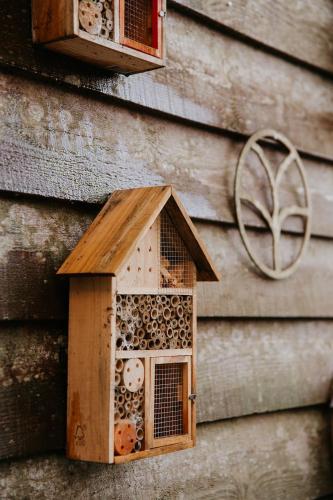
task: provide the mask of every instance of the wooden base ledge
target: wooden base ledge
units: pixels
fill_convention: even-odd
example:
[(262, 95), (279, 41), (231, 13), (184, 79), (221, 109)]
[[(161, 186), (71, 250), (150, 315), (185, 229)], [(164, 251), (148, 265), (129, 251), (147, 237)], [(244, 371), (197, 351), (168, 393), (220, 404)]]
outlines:
[(144, 458), (156, 456), (171, 452), (181, 451), (186, 449), (193, 448), (194, 445), (192, 440), (184, 443), (177, 443), (173, 445), (170, 445), (153, 449), (142, 451), (125, 456), (114, 456), (114, 464), (120, 464), (129, 462)]

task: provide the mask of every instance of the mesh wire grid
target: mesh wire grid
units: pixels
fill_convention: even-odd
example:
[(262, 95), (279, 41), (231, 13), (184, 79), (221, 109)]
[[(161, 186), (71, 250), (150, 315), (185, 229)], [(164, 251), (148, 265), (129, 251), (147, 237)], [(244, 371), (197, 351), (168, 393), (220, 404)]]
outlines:
[(125, 0), (125, 37), (135, 41), (150, 46), (152, 45), (152, 0)]
[(178, 289), (189, 288), (193, 286), (193, 269), (191, 257), (182, 239), (166, 211), (162, 211), (160, 218), (160, 254), (161, 258), (160, 267), (160, 287), (163, 288), (179, 288)]
[(160, 438), (184, 434), (183, 417), (183, 364), (179, 363), (167, 363), (165, 364), (155, 364), (155, 371), (154, 406), (154, 438)]

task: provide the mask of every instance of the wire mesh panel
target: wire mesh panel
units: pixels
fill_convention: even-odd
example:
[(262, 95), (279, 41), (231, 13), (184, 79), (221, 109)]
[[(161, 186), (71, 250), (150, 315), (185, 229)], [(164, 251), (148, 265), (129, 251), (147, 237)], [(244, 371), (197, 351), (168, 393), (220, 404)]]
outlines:
[(155, 364), (155, 370), (154, 393), (154, 438), (162, 438), (170, 436), (175, 436), (184, 434), (183, 416), (183, 363), (167, 363), (165, 364)]
[(125, 0), (125, 20), (124, 31), (125, 37), (148, 46), (152, 46), (152, 0)]
[(160, 218), (160, 251), (161, 257), (160, 280), (160, 286), (163, 288), (176, 288), (180, 289), (185, 288), (189, 288), (193, 286), (194, 268), (192, 260), (188, 251), (182, 239), (166, 211), (162, 211)]

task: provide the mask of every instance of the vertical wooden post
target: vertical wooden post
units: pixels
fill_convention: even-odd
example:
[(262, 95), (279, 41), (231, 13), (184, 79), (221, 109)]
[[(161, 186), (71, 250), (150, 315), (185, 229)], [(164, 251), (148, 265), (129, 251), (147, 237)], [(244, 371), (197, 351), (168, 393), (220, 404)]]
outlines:
[(110, 277), (76, 277), (70, 279), (69, 332), (68, 367), (67, 454), (69, 458), (108, 463), (113, 460), (113, 456), (110, 452), (110, 432), (113, 425), (113, 411), (110, 419), (110, 407), (112, 403), (111, 375), (114, 371), (114, 353), (112, 349), (113, 338), (111, 332), (113, 322), (112, 311), (112, 282)]

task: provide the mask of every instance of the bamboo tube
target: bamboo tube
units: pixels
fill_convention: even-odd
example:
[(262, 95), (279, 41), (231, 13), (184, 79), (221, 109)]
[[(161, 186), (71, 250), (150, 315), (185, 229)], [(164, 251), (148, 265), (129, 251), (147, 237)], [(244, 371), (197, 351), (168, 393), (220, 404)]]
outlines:
[(136, 409), (140, 406), (140, 402), (139, 399), (135, 399), (133, 402), (133, 408)]
[(120, 393), (121, 394), (117, 394), (116, 400), (117, 399), (118, 406), (122, 406), (124, 404), (125, 400), (124, 394)]
[(171, 323), (171, 327), (173, 328), (177, 328), (178, 324), (177, 320), (176, 319), (172, 319)]
[(183, 328), (185, 324), (184, 318), (179, 318), (178, 321), (178, 326), (181, 328)]
[(138, 399), (140, 403), (143, 403), (144, 399), (144, 395), (143, 394), (139, 394)]
[(128, 331), (126, 334), (125, 339), (128, 345), (132, 343), (133, 341), (134, 336), (132, 332)]
[(121, 417), (120, 418), (120, 413), (121, 412), (117, 411), (115, 412), (114, 413), (114, 423), (116, 424), (120, 421)]
[(145, 330), (142, 328), (138, 328), (136, 332), (136, 335), (140, 338), (138, 339), (143, 339), (145, 336)]
[(162, 295), (161, 297), (160, 295), (161, 301), (162, 304), (166, 304), (167, 297), (165, 295)]
[(164, 323), (163, 322), (160, 326), (161, 333), (162, 332), (166, 332), (166, 324)]
[(161, 303), (162, 299), (161, 300), (161, 295), (156, 295), (156, 303), (159, 304)]
[(177, 339), (176, 342), (176, 348), (181, 348), (181, 343), (180, 339)]
[(122, 311), (122, 309), (120, 305), (117, 305), (116, 308), (116, 313), (119, 317), (121, 315)]
[(150, 315), (148, 311), (146, 309), (142, 314), (142, 320), (144, 324), (148, 323), (150, 320)]
[(186, 333), (186, 337), (189, 341), (192, 337), (192, 332), (191, 331), (187, 331)]
[(132, 407), (132, 405), (131, 401), (126, 401), (124, 405), (125, 409), (127, 412), (131, 411)]
[(117, 359), (115, 368), (117, 372), (121, 373), (122, 372), (124, 367), (124, 363), (122, 359)]
[(153, 330), (152, 322), (148, 322), (146, 325), (146, 329), (147, 333), (149, 333), (150, 334)]
[(132, 419), (132, 414), (129, 410), (129, 412), (126, 412), (126, 419), (132, 420), (130, 419)]
[(192, 318), (190, 314), (185, 314), (184, 319), (186, 323), (190, 323)]
[(155, 308), (157, 303), (156, 301), (156, 297), (152, 297), (151, 300), (152, 309), (153, 308)]
[(141, 350), (146, 350), (148, 346), (148, 343), (146, 339), (141, 339), (139, 345)]
[(141, 403), (137, 409), (137, 412), (139, 415), (142, 414), (143, 410), (143, 405), (142, 407)]
[(189, 324), (185, 324), (184, 327), (184, 328), (186, 332), (190, 332), (191, 330), (191, 326)]
[(155, 347), (155, 341), (152, 339), (151, 338), (148, 342), (148, 349), (154, 349)]
[(133, 295), (133, 304), (136, 306), (138, 306), (139, 302), (139, 296), (135, 295), (134, 297)]
[(172, 307), (176, 308), (180, 303), (180, 297), (176, 295), (172, 296), (170, 300), (171, 300), (171, 303)]
[(132, 311), (132, 319), (135, 320), (139, 317), (139, 312), (137, 308), (133, 308)]
[(176, 313), (177, 311), (177, 316), (180, 318), (182, 318), (184, 314), (184, 310), (182, 305), (178, 305), (177, 308)]
[(138, 336), (134, 336), (133, 339), (133, 346), (134, 348), (139, 347), (140, 340)]
[(165, 340), (163, 343), (162, 341), (161, 347), (162, 349), (166, 349), (167, 347), (167, 343)]
[(141, 328), (143, 324), (143, 322), (141, 318), (139, 316), (136, 320), (136, 326), (137, 328)]
[(140, 313), (142, 314), (146, 311), (146, 307), (145, 304), (141, 303), (140, 304), (138, 308)]
[(169, 307), (170, 307), (171, 304), (170, 297), (166, 296), (166, 298), (165, 305)]
[(123, 347), (123, 339), (122, 337), (118, 337), (116, 340), (116, 348), (119, 349)]
[(134, 447), (135, 452), (139, 452), (140, 451), (142, 446), (141, 441), (136, 441)]
[(158, 324), (156, 320), (153, 320), (151, 324), (152, 324), (152, 331), (156, 332), (158, 328)]
[(146, 295), (145, 297), (146, 301), (145, 299), (146, 304), (150, 304), (152, 299), (153, 298), (149, 295)]
[(179, 332), (179, 338), (183, 340), (186, 338), (186, 333), (185, 329), (180, 329)]
[(171, 311), (169, 307), (165, 307), (163, 312), (163, 316), (165, 320), (169, 320), (171, 317)]
[(117, 388), (122, 394), (124, 394), (126, 393), (126, 387), (122, 385)]
[(130, 401), (132, 396), (131, 397), (131, 393), (130, 392), (126, 390), (125, 395), (124, 393), (125, 401)]
[(158, 324), (161, 325), (163, 324), (164, 320), (163, 315), (159, 315), (157, 319)]
[(126, 299), (125, 300), (124, 296), (122, 296), (121, 304), (122, 308), (126, 308), (127, 304)]
[(117, 294), (116, 297), (116, 303), (119, 304), (121, 303), (122, 297), (122, 296)]
[(139, 426), (136, 430), (137, 439), (140, 441), (144, 438), (144, 432), (142, 428), (140, 427)]
[(127, 323), (126, 321), (122, 321), (120, 327), (121, 334), (122, 333), (126, 333), (127, 331)]
[(170, 339), (173, 338), (173, 332), (172, 328), (168, 328), (166, 332), (166, 336)]
[(171, 317), (170, 315), (171, 320), (175, 318), (176, 318), (176, 313), (175, 309), (171, 309), (170, 313), (171, 311)]
[(152, 320), (156, 320), (159, 315), (158, 310), (156, 307), (153, 307), (150, 314)]
[(156, 338), (154, 341), (154, 348), (156, 349), (160, 349), (161, 345), (161, 342), (159, 338)]
[(188, 341), (185, 339), (184, 338), (181, 342), (182, 347), (185, 348), (188, 346)]
[(157, 302), (157, 309), (159, 314), (162, 314), (163, 313), (163, 309), (164, 309), (163, 305), (160, 301), (158, 304)]
[(188, 341), (188, 346), (189, 348), (192, 347), (192, 340), (188, 340), (187, 343)]
[(125, 415), (125, 411), (123, 407), (124, 406), (122, 406), (118, 408), (118, 412), (121, 418)]
[(117, 371), (115, 374), (115, 385), (117, 386), (119, 385), (121, 381), (121, 377), (119, 373)]

